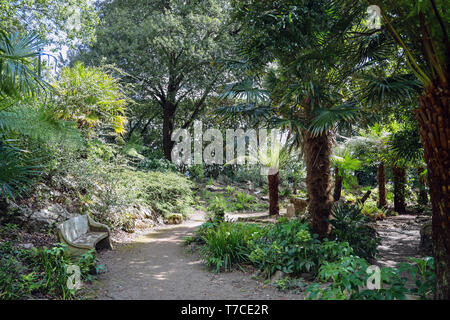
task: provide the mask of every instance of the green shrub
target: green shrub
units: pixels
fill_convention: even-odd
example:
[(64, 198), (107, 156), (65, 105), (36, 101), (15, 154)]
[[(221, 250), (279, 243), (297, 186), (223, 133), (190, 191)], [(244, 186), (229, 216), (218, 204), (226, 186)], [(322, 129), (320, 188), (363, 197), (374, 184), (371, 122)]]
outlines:
[[(308, 294), (307, 299), (333, 300), (342, 299), (369, 300), (391, 300), (395, 299), (402, 300), (406, 298), (406, 294), (414, 294), (419, 295), (422, 299), (426, 299), (433, 290), (434, 281), (433, 262), (431, 258), (421, 259), (413, 259), (414, 264), (401, 263), (399, 268), (391, 268), (383, 267), (380, 269), (381, 275), (381, 289), (370, 290), (366, 287), (367, 281), (371, 274), (366, 271), (369, 265), (365, 260), (356, 256), (345, 256), (338, 261), (330, 263), (326, 262), (319, 268), (318, 279), (325, 282), (332, 281), (331, 285), (323, 287), (316, 283), (309, 286), (306, 290)], [(408, 271), (415, 284), (412, 288), (408, 288), (407, 283), (408, 279), (401, 274)]]
[(206, 265), (212, 268), (216, 273), (222, 270), (229, 270), (235, 265), (239, 265), (243, 263), (249, 262), (249, 258), (250, 250), (247, 243), (256, 236), (261, 231), (260, 227), (254, 224), (247, 224), (222, 222), (216, 225), (212, 224), (209, 225), (201, 231), (200, 235), (205, 244), (202, 248), (201, 252), (204, 258)]
[(225, 213), (227, 206), (226, 201), (225, 203), (224, 198), (215, 196), (213, 200), (210, 204), (209, 206), (209, 210), (214, 213), (213, 221), (219, 222), (224, 221)]
[(81, 278), (85, 281), (91, 281), (93, 277), (91, 273), (94, 269), (97, 270), (103, 266), (98, 265), (94, 250), (87, 252), (75, 260), (70, 259), (67, 247), (59, 245), (49, 249), (45, 248), (29, 250), (18, 248), (11, 242), (0, 243), (0, 299), (20, 299), (29, 297), (34, 294), (42, 294), (56, 298), (65, 299), (71, 299), (75, 297), (76, 293), (75, 289), (69, 289), (67, 283), (69, 276), (67, 269), (67, 265), (75, 265), (80, 268)]
[(361, 209), (361, 213), (366, 216), (375, 221), (376, 220), (382, 220), (386, 218), (386, 214), (384, 210), (382, 208), (378, 208), (378, 206), (376, 202), (372, 200), (367, 200), (363, 205)]
[(250, 260), (260, 269), (270, 274), (274, 273), (277, 269), (289, 274), (298, 274), (302, 272), (314, 271), (318, 267), (319, 257), (320, 256), (319, 243), (316, 236), (311, 236), (308, 226), (299, 220), (294, 220), (290, 221), (286, 219), (280, 218), (276, 224), (267, 228), (265, 232), (253, 240), (249, 244), (251, 249)]
[(370, 219), (361, 213), (361, 209), (356, 205), (341, 205), (337, 203), (333, 208), (333, 218), (329, 221), (332, 226), (332, 235), (337, 241), (346, 242), (354, 249), (356, 255), (362, 258), (369, 259), (375, 257), (380, 240), (375, 229), (369, 225)]
[(177, 171), (176, 165), (166, 159), (151, 159), (145, 158), (140, 161), (138, 165), (138, 169), (149, 171), (157, 171), (164, 172), (168, 171), (175, 172)]
[(190, 178), (191, 178), (198, 181), (203, 180), (205, 176), (204, 168), (203, 164), (197, 164), (192, 166), (191, 166), (188, 171), (189, 173)]

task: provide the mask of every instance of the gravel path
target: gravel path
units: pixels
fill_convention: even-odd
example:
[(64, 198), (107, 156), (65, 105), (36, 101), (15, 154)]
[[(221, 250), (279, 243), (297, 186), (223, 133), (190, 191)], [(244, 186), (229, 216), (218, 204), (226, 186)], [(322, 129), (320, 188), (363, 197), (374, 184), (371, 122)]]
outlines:
[(197, 213), (181, 225), (165, 226), (161, 229), (141, 237), (132, 244), (118, 248), (113, 251), (106, 251), (98, 253), (100, 262), (106, 265), (108, 271), (104, 274), (100, 275), (98, 280), (91, 287), (92, 299), (197, 299), (201, 300), (214, 299), (303, 299), (303, 295), (284, 293), (262, 282), (251, 279), (250, 274), (239, 271), (215, 274), (207, 270), (198, 256), (188, 252), (183, 244), (183, 238), (192, 233), (204, 220), (203, 214)]
[(389, 217), (382, 221), (377, 221), (377, 230), (382, 239), (381, 244), (378, 248), (379, 252), (377, 262), (380, 266), (391, 267), (395, 267), (400, 262), (408, 262), (408, 258), (411, 257), (422, 258), (423, 256), (419, 249), (420, 237), (420, 224), (415, 221), (416, 216), (410, 215), (400, 215)]

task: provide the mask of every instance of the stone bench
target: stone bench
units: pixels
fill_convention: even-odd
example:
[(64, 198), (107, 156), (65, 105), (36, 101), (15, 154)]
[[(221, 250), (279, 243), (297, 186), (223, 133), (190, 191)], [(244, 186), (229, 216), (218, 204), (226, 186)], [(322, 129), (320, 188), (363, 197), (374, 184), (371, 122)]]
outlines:
[(111, 233), (109, 229), (106, 225), (99, 223), (95, 221), (87, 215), (81, 215), (72, 218), (58, 225), (57, 230), (60, 241), (67, 244), (72, 255), (79, 255), (97, 247), (102, 248), (112, 249), (112, 246), (110, 242), (110, 237)]

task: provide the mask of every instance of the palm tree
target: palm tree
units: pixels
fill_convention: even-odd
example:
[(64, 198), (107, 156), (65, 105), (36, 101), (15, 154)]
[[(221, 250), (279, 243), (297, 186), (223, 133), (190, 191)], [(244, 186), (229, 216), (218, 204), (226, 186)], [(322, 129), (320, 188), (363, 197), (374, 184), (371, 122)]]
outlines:
[(0, 210), (4, 210), (6, 206), (6, 198), (12, 198), (17, 194), (24, 191), (24, 187), (36, 173), (37, 165), (27, 161), (27, 152), (15, 146), (15, 141), (6, 137), (10, 131), (30, 134), (38, 122), (48, 118), (31, 110), (25, 110), (18, 101), (21, 98), (33, 95), (40, 90), (48, 87), (40, 75), (40, 68), (38, 60), (43, 43), (38, 40), (36, 36), (30, 35), (8, 35), (0, 29)]
[[(388, 32), (395, 43), (391, 48), (400, 59), (404, 59), (409, 70), (415, 75), (422, 85), (421, 93), (418, 100), (419, 106), (415, 111), (421, 139), (424, 149), (424, 157), (427, 164), (428, 178), (433, 214), (432, 221), (432, 231), (434, 256), (436, 264), (436, 299), (450, 299), (450, 198), (449, 194), (450, 176), (447, 171), (450, 166), (450, 101), (450, 42), (448, 36), (449, 31), (448, 18), (446, 14), (448, 2), (440, 0), (432, 0), (423, 2), (404, 0), (394, 2), (386, 0), (375, 0), (370, 3), (377, 5), (380, 9), (384, 27)], [(400, 46), (402, 54), (398, 56)]]
[(333, 198), (334, 201), (339, 201), (341, 196), (342, 185), (346, 177), (347, 179), (350, 171), (354, 171), (359, 169), (361, 165), (361, 161), (353, 157), (348, 149), (345, 144), (344, 144), (337, 147), (334, 151), (332, 158), (332, 165), (334, 168), (335, 181), (334, 185)]
[(44, 44), (35, 34), (27, 35), (11, 34), (9, 35), (0, 29), (0, 102), (9, 97), (17, 97), (20, 95), (33, 95), (41, 89), (47, 87), (47, 85), (40, 75), (41, 70), (40, 61), (41, 51)]

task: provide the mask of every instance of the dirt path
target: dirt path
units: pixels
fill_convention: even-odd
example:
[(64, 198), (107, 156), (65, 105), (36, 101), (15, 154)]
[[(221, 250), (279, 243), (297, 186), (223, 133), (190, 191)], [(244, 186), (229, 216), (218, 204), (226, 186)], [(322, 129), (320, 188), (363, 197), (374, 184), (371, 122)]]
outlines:
[(400, 262), (408, 262), (408, 257), (423, 257), (423, 254), (419, 251), (420, 235), (420, 224), (415, 221), (416, 216), (410, 215), (391, 216), (382, 221), (377, 221), (377, 230), (382, 239), (381, 244), (378, 248), (379, 252), (377, 262), (380, 266), (391, 267), (395, 267)]
[(99, 276), (98, 280), (92, 286), (92, 298), (99, 299), (230, 299), (303, 299), (302, 295), (283, 293), (268, 285), (250, 278), (250, 274), (237, 271), (223, 273), (216, 275), (207, 270), (197, 255), (186, 252), (186, 248), (183, 244), (183, 237), (193, 233), (198, 226), (203, 222), (203, 215), (198, 213), (182, 224), (174, 226), (167, 226), (138, 239), (131, 245), (124, 246), (113, 251), (104, 251), (99, 254), (99, 261), (106, 265), (108, 272)]

